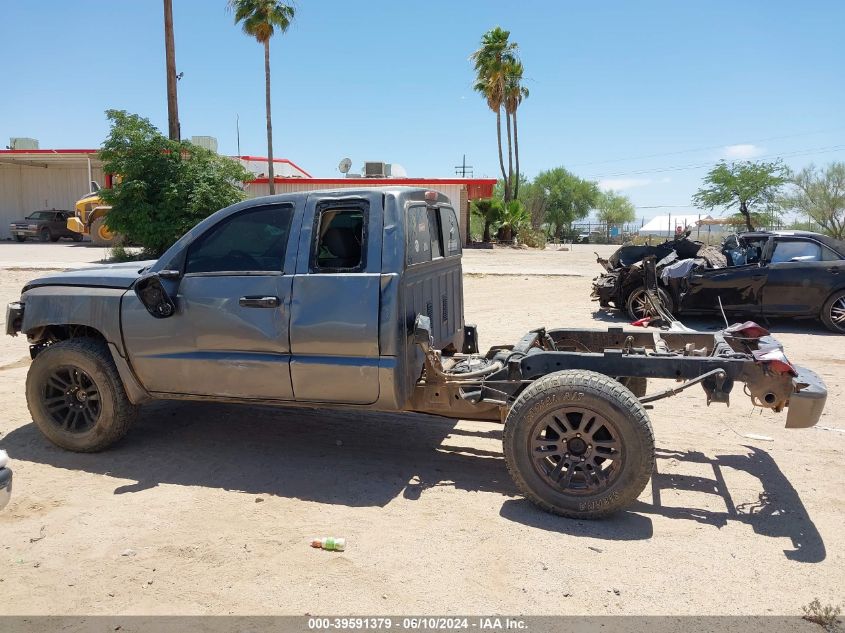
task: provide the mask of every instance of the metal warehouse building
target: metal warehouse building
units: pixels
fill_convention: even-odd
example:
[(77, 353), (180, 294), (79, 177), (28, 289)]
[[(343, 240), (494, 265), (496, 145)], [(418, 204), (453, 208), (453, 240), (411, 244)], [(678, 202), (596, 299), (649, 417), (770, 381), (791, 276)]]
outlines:
[[(93, 149), (39, 149), (35, 150), (0, 150), (0, 239), (10, 239), (9, 224), (35, 211), (45, 209), (72, 210), (76, 201), (90, 191), (90, 180), (109, 187), (110, 177), (103, 173), (102, 164)], [(462, 235), (466, 239), (466, 229), (469, 224), (469, 200), (492, 196), (495, 179), (455, 178), (316, 178), (288, 159), (274, 159), (276, 192), (280, 193), (332, 188), (355, 188), (377, 186), (408, 186), (423, 187), (439, 191), (449, 197), (458, 213)], [(245, 190), (249, 198), (269, 195), (269, 181), (266, 177), (267, 158), (253, 156), (241, 156), (237, 158), (257, 177), (246, 185)]]

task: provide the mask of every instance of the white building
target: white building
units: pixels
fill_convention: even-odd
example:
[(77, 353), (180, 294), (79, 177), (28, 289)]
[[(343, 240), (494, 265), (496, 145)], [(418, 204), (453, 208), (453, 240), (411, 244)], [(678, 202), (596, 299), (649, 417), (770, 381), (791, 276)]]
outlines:
[[(10, 239), (9, 224), (35, 211), (44, 209), (73, 210), (76, 201), (91, 190), (90, 184), (92, 180), (105, 187), (111, 186), (111, 176), (104, 173), (95, 149), (36, 149), (32, 150), (0, 150), (0, 239)], [(495, 179), (453, 178), (316, 178), (287, 158), (274, 159), (274, 173), (277, 193), (333, 188), (354, 188), (378, 186), (412, 186), (429, 188), (445, 194), (455, 206), (464, 239), (469, 220), (469, 201), (476, 198), (492, 196)], [(267, 177), (267, 158), (254, 156), (235, 157), (257, 177), (244, 187), (249, 197), (269, 195), (269, 181)]]

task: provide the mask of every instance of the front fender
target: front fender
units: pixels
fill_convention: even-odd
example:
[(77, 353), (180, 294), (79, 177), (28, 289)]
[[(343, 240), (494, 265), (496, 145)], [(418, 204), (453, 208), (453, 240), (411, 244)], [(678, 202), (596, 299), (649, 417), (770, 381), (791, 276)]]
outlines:
[(114, 346), (121, 356), (125, 356), (120, 329), (120, 301), (126, 290), (117, 288), (89, 287), (82, 289), (75, 286), (41, 286), (30, 289), (23, 293), (21, 301), (25, 306), (21, 323), (21, 331), (31, 337), (41, 329), (51, 326), (75, 325), (88, 327), (100, 333), (109, 344)]

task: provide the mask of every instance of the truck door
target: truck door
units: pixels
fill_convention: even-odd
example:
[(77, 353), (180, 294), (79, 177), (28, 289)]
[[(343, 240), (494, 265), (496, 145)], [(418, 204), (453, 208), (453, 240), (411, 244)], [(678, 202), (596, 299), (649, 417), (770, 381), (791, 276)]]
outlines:
[(341, 193), (308, 197), (301, 230), (296, 274), (293, 280), (290, 329), (291, 355), (291, 377), (294, 396), (297, 401), (367, 404), (375, 402), (379, 396), (379, 306), (382, 234), (382, 193), (352, 195)]
[(154, 392), (252, 399), (293, 400), (289, 364), (290, 354), (288, 325), (292, 282), (298, 244), (298, 227), (293, 224), (302, 217), (291, 202), (248, 207), (223, 219), (208, 229), (189, 245), (176, 297), (177, 311), (171, 318), (157, 319), (150, 316), (133, 292), (127, 292), (122, 303), (122, 327), (132, 366), (145, 387)]

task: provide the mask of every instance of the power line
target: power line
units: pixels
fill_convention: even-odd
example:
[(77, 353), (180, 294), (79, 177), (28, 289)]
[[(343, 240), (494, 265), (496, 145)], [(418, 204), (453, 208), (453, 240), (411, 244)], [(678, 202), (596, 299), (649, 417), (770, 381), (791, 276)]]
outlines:
[[(600, 179), (623, 176), (627, 176), (680, 171), (710, 167), (714, 166), (721, 161), (711, 161), (706, 163), (689, 164), (681, 166), (677, 166), (648, 169), (587, 176), (590, 179)], [(764, 159), (794, 157), (820, 153), (827, 153), (845, 150), (845, 144), (799, 150), (784, 153), (772, 154), (754, 157), (757, 160)]]
[(611, 159), (574, 164), (570, 167), (578, 167), (627, 161), (684, 154), (715, 149), (719, 149), (733, 145), (749, 144), (807, 136), (830, 132), (837, 132), (844, 129), (840, 127), (827, 130), (821, 130), (769, 137), (744, 141), (740, 143), (729, 143), (682, 150), (621, 158)]

